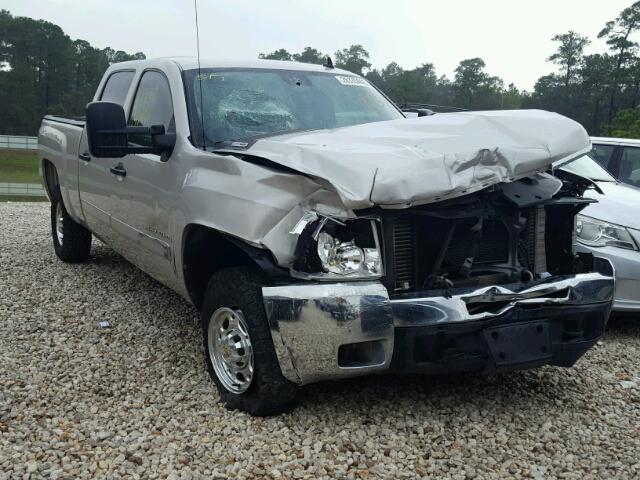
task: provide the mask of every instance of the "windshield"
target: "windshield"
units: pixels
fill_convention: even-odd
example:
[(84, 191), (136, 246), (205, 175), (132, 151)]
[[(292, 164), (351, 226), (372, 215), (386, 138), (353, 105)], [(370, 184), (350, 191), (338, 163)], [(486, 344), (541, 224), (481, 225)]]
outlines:
[(560, 169), (588, 178), (594, 181), (616, 182), (615, 178), (599, 165), (588, 155), (585, 155), (561, 166)]
[(358, 76), (325, 72), (315, 72), (263, 69), (202, 69), (200, 74), (195, 70), (185, 71), (185, 77), (193, 142), (198, 146), (203, 147), (203, 131), (207, 146), (219, 146), (227, 142), (249, 140), (253, 138), (302, 130), (329, 129), (367, 123), (404, 118), (395, 106), (365, 80)]

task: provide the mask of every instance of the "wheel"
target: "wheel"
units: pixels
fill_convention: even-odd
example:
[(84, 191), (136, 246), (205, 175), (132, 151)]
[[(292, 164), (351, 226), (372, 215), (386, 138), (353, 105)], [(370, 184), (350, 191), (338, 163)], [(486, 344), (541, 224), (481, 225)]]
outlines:
[(297, 386), (283, 377), (275, 352), (262, 298), (261, 287), (269, 282), (267, 277), (257, 269), (248, 266), (221, 270), (213, 275), (208, 284), (201, 312), (201, 318), (208, 371), (216, 385), (222, 401), (228, 409), (244, 411), (252, 415), (263, 416), (273, 415), (289, 411), (296, 405)]
[(56, 187), (53, 193), (51, 209), (51, 221), (53, 242), (56, 255), (63, 261), (73, 263), (85, 261), (90, 258), (90, 253), (92, 237), (91, 233), (81, 225), (75, 222), (68, 214), (63, 202), (59, 187)]

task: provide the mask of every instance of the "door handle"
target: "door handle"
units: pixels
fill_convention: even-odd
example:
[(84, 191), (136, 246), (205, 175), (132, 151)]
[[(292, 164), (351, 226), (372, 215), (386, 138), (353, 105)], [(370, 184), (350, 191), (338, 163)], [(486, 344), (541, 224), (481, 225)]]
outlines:
[(110, 172), (115, 175), (122, 177), (126, 177), (126, 171), (122, 163), (120, 163), (114, 167), (110, 167)]
[(85, 152), (86, 153), (79, 154), (78, 157), (81, 160), (87, 162), (91, 161), (91, 158), (89, 154)]

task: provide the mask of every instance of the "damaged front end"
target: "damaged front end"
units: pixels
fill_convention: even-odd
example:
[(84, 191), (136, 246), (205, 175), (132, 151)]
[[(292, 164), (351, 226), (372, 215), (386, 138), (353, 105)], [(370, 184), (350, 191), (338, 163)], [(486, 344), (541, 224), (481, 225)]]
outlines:
[(457, 371), (492, 371), (550, 364), (570, 366), (601, 337), (610, 311), (614, 284), (612, 267), (608, 261), (574, 253), (574, 218), (591, 200), (582, 197), (586, 185), (568, 178), (563, 181), (543, 172), (513, 182), (497, 184), (466, 196), (404, 209), (371, 208), (355, 212), (357, 218), (334, 218), (308, 210), (290, 232), (299, 237), (290, 273), (302, 283), (262, 289), (272, 334), (283, 374), (290, 380), (300, 384), (321, 380), (393, 370), (438, 373)]

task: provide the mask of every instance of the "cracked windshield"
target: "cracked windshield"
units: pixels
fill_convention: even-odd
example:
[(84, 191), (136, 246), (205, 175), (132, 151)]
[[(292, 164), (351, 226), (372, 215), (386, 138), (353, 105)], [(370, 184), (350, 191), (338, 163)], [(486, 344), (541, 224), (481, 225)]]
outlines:
[(274, 70), (204, 71), (200, 74), (196, 71), (186, 72), (191, 74), (191, 120), (194, 125), (204, 124), (202, 128), (193, 131), (204, 131), (206, 144), (219, 146), (231, 142), (245, 141), (257, 137), (302, 130), (328, 129), (402, 118), (402, 114), (381, 94), (365, 80), (357, 76), (298, 71)]

